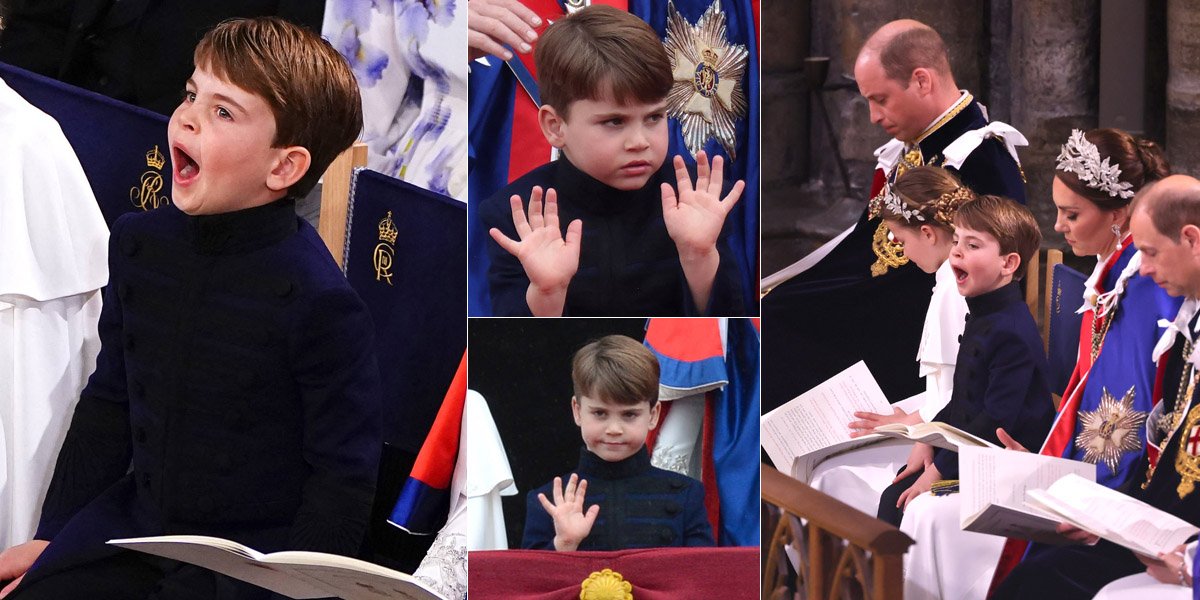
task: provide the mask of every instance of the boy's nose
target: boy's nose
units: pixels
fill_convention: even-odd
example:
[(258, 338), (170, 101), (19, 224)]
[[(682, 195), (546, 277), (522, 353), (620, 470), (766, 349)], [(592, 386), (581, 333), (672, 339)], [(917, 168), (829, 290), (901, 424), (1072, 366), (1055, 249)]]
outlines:
[(648, 145), (648, 134), (641, 128), (634, 128), (626, 142), (627, 150), (638, 151), (645, 149)]

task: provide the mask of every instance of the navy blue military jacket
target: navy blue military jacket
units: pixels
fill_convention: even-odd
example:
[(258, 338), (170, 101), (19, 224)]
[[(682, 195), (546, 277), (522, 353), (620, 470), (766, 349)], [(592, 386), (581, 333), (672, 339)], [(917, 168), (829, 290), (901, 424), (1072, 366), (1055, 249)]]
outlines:
[(370, 317), (310, 225), (297, 218), (292, 200), (281, 200), (268, 205), (215, 216), (189, 217), (170, 205), (150, 212), (126, 214), (113, 224), (110, 242), (110, 279), (99, 324), (102, 346), (96, 369), (82, 393), (56, 466), (36, 537), (53, 541), (28, 576), (32, 579), (118, 550), (104, 544), (109, 538), (169, 534), (207, 534), (233, 539), (263, 551), (302, 549), (353, 555), (358, 552), (368, 516), (381, 444), (379, 387)]
[[(925, 314), (928, 308), (935, 277), (910, 263), (873, 277), (869, 269), (876, 259), (871, 243), (882, 220), (869, 218), (865, 207), (852, 232), (814, 267), (774, 288), (761, 302), (762, 315), (772, 326), (763, 332), (763, 412), (775, 408), (863, 359), (887, 397), (897, 402), (925, 389), (918, 375), (917, 353)], [(999, 140), (987, 138), (970, 154), (955, 173), (965, 185), (979, 194), (995, 194), (1025, 203), (1024, 181), (1020, 169)], [(980, 104), (973, 102), (918, 142), (924, 164), (941, 165), (945, 147), (967, 132), (981, 128), (989, 123)]]
[[(594, 504), (600, 505), (600, 511), (590, 533), (581, 543), (577, 550), (602, 551), (656, 547), (714, 546), (712, 528), (705, 511), (703, 484), (690, 477), (651, 466), (649, 454), (644, 448), (630, 457), (618, 462), (607, 462), (584, 447), (575, 473), (587, 482), (585, 510)], [(547, 499), (553, 499), (551, 482), (529, 493), (522, 547), (528, 549), (554, 549), (555, 530), (553, 520), (538, 500), (538, 493), (545, 494)], [(569, 478), (569, 474), (562, 477), (564, 484)]]
[[(958, 352), (951, 400), (935, 419), (1001, 445), (995, 431), (999, 426), (1027, 448), (1035, 449), (1040, 447), (1053, 421), (1054, 409), (1047, 380), (1047, 361), (1036, 325), (1022, 297), (1018, 283), (1014, 281), (998, 289), (966, 300), (969, 312)], [(958, 453), (938, 448), (933, 461), (944, 479), (958, 478)]]
[[(1155, 468), (1151, 470), (1145, 458), (1123, 491), (1131, 496), (1192, 523), (1200, 523), (1200, 405), (1197, 401), (1197, 385), (1192, 386), (1192, 396), (1188, 397), (1188, 380), (1184, 379), (1186, 363), (1183, 340), (1177, 339), (1168, 354), (1164, 371), (1163, 390), (1164, 415), (1170, 414), (1179, 404), (1183, 402), (1182, 422), (1164, 445)], [(1188, 330), (1193, 331), (1197, 316), (1188, 326)], [(1189, 371), (1186, 375), (1195, 376)]]
[[(483, 202), (480, 209), (484, 228), (496, 228), (512, 239), (517, 239), (509, 198), (519, 194), (527, 212), (531, 191), (534, 185), (557, 190), (560, 224), (563, 234), (572, 220), (581, 218), (583, 226), (579, 267), (568, 288), (563, 316), (740, 316), (745, 314), (738, 273), (723, 233), (717, 244), (720, 263), (707, 308), (694, 307), (675, 244), (668, 234), (663, 217), (660, 183), (665, 182), (675, 186), (674, 170), (669, 160), (640, 190), (619, 191), (585, 174), (563, 157), (529, 172)], [(489, 238), (489, 287), (495, 316), (531, 316), (525, 297), (529, 281), (519, 261)]]

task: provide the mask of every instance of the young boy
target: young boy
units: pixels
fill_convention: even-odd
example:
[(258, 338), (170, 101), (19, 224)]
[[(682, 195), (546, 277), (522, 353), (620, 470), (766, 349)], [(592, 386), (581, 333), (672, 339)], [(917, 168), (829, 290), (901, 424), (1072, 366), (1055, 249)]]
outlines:
[[(995, 432), (1000, 427), (1027, 447), (1038, 447), (1050, 428), (1054, 412), (1048, 383), (1046, 358), (1036, 325), (1023, 299), (1018, 282), (1025, 274), (1028, 261), (1038, 249), (1041, 237), (1039, 227), (1028, 209), (1008, 199), (995, 196), (981, 196), (962, 205), (954, 219), (954, 243), (949, 260), (959, 292), (966, 298), (969, 313), (960, 342), (951, 400), (935, 419), (1001, 445)], [(917, 442), (911, 452), (907, 464), (881, 496), (877, 517), (898, 526), (908, 501), (931, 489), (933, 482), (958, 478), (958, 454)]]
[[(722, 201), (723, 160), (717, 156), (710, 166), (704, 153), (699, 153), (695, 187), (681, 156), (664, 166), (668, 142), (666, 103), (672, 83), (671, 64), (662, 43), (646, 22), (624, 11), (600, 5), (584, 9), (552, 24), (541, 38), (535, 51), (542, 104), (538, 115), (543, 135), (563, 156), (532, 171), (481, 203), (481, 220), (491, 233), (489, 284), (494, 314), (501, 316), (645, 316), (700, 315), (735, 316), (743, 314), (737, 270), (720, 235), (726, 218), (740, 196), (744, 184), (739, 180)], [(678, 191), (670, 185), (672, 170)]]
[(35, 539), (0, 555), (0, 579), (23, 576), (12, 598), (260, 598), (270, 593), (192, 566), (106, 545), (108, 539), (168, 534), (198, 534), (228, 538), (266, 552), (301, 549), (354, 555), (359, 549), (369, 513), (381, 439), (379, 386), (370, 318), (312, 228), (295, 215), (293, 198), (306, 195), (332, 159), (358, 136), (362, 117), (357, 85), (346, 61), (318, 35), (275, 18), (226, 21), (207, 34), (193, 54), (196, 67), (168, 127), (174, 186), (171, 205), (146, 213), (131, 213), (115, 222), (110, 238), (110, 279), (99, 324), (102, 347), (95, 371), (81, 395), (49, 489)]
[[(530, 549), (579, 550), (616, 550), (629, 548), (715, 545), (705, 510), (703, 485), (687, 476), (652, 467), (645, 443), (648, 432), (656, 427), (659, 414), (658, 393), (659, 365), (654, 355), (639, 342), (625, 336), (610, 335), (588, 344), (575, 354), (572, 366), (573, 389), (572, 410), (584, 442), (579, 464), (563, 488), (561, 477), (529, 493), (522, 547)], [(590, 491), (593, 504), (585, 510), (585, 494)]]

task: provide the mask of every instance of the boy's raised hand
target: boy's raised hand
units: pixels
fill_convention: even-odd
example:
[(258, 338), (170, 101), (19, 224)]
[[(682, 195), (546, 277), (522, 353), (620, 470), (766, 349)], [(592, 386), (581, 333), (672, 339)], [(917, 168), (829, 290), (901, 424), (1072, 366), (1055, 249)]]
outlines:
[(587, 484), (587, 480), (580, 480), (576, 474), (572, 474), (564, 490), (561, 477), (555, 477), (552, 486), (553, 504), (542, 494), (538, 494), (539, 501), (553, 520), (556, 534), (554, 539), (555, 551), (575, 551), (585, 537), (589, 534), (599, 512), (599, 505), (592, 505), (585, 513), (583, 509)]
[(661, 184), (664, 219), (669, 234), (679, 250), (682, 258), (698, 254), (706, 254), (715, 250), (717, 241), (726, 217), (739, 200), (744, 188), (744, 181), (738, 180), (724, 200), (720, 198), (723, 181), (723, 158), (718, 155), (712, 159), (711, 168), (706, 153), (702, 151), (697, 155), (697, 177), (694, 187), (682, 156), (677, 155), (674, 159), (678, 192), (667, 183)]
[(557, 316), (562, 314), (568, 285), (578, 269), (581, 243), (582, 223), (578, 218), (569, 224), (564, 238), (560, 229), (556, 191), (552, 188), (546, 190), (543, 208), (543, 188), (536, 186), (532, 189), (527, 219), (520, 195), (513, 195), (510, 199), (513, 221), (519, 241), (509, 238), (496, 227), (488, 232), (500, 246), (520, 261), (530, 282), (527, 299), (534, 316)]

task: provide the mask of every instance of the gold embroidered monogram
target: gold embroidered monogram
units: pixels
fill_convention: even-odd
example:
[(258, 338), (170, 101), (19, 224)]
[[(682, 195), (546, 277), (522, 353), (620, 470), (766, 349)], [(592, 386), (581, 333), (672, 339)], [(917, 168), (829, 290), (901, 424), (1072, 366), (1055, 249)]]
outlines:
[(1102, 396), (1096, 410), (1080, 412), (1081, 431), (1076, 438), (1076, 446), (1085, 451), (1083, 460), (1093, 464), (1104, 463), (1111, 472), (1116, 472), (1122, 455), (1127, 452), (1140, 452), (1142, 448), (1139, 432), (1147, 416), (1146, 412), (1132, 409), (1136, 389), (1132, 386), (1119, 402), (1106, 388), (1102, 389)]
[(668, 96), (668, 115), (680, 122), (685, 144), (694, 157), (711, 137), (717, 139), (732, 161), (736, 156), (736, 141), (735, 121), (748, 113), (748, 103), (742, 80), (749, 62), (746, 46), (729, 43), (726, 36), (726, 17), (715, 0), (693, 26), (681, 16), (672, 3), (668, 1), (667, 35), (664, 45), (670, 58), (674, 82)]
[(621, 574), (606, 568), (601, 571), (591, 573), (581, 584), (580, 600), (633, 600), (631, 583), (624, 580)]
[(131, 188), (130, 193), (130, 199), (134, 206), (144, 211), (148, 211), (169, 203), (169, 199), (165, 196), (158, 196), (164, 185), (161, 169), (167, 162), (165, 157), (155, 145), (152, 150), (146, 153), (146, 164), (150, 168), (141, 175), (138, 185)]
[(385, 281), (389, 285), (393, 285), (391, 271), (394, 259), (394, 245), (399, 233), (392, 219), (392, 212), (388, 210), (386, 216), (378, 223), (378, 238), (380, 242), (375, 248), (373, 254), (373, 261), (377, 281)]

